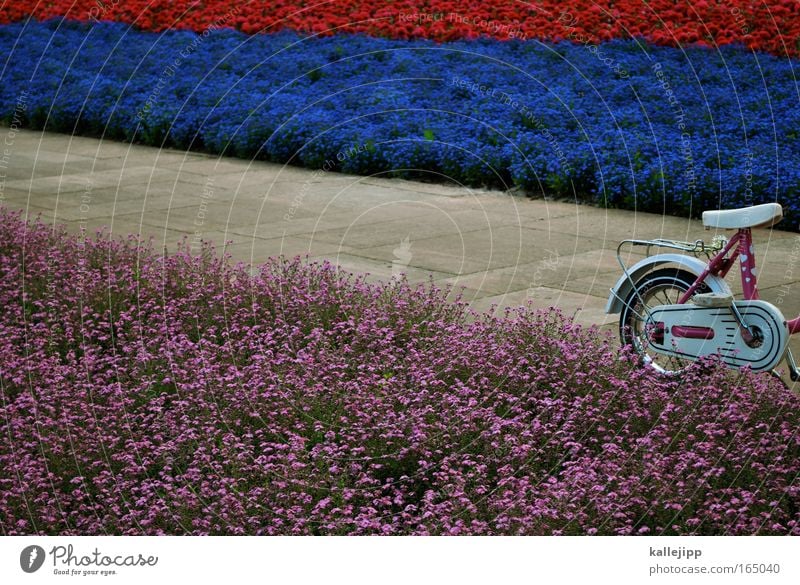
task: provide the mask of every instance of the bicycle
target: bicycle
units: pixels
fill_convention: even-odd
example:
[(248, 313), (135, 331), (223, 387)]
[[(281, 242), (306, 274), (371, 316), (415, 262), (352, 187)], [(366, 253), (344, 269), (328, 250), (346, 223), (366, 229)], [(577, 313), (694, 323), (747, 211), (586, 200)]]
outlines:
[[(737, 232), (729, 239), (718, 234), (709, 245), (702, 240), (688, 242), (662, 239), (621, 241), (616, 255), (624, 273), (611, 290), (606, 309), (609, 314), (620, 314), (619, 332), (622, 345), (631, 345), (647, 366), (667, 375), (677, 375), (695, 360), (714, 355), (730, 368), (750, 367), (753, 371), (771, 371), (785, 356), (792, 381), (798, 381), (800, 372), (788, 345), (789, 336), (800, 331), (800, 316), (788, 322), (776, 306), (759, 298), (752, 229), (772, 227), (783, 218), (780, 204), (770, 203), (745, 208), (703, 212), (702, 219), (705, 229), (731, 229)], [(738, 259), (744, 299), (736, 300), (725, 278)], [(647, 246), (646, 257), (627, 269), (622, 258), (622, 251), (626, 247)], [(683, 253), (650, 253), (654, 247), (678, 250)]]

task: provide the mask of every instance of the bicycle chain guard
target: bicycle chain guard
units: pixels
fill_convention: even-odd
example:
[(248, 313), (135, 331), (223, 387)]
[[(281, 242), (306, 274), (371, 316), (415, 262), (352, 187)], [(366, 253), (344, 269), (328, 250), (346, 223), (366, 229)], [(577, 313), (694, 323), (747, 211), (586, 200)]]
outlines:
[(706, 307), (688, 304), (661, 305), (651, 309), (646, 329), (648, 346), (653, 352), (682, 359), (695, 359), (717, 354), (725, 364), (737, 368), (748, 366), (755, 371), (769, 371), (779, 363), (785, 354), (789, 335), (787, 323), (781, 312), (769, 302), (757, 301), (738, 301), (734, 303), (750, 329), (758, 334), (747, 344), (738, 323), (729, 307)]

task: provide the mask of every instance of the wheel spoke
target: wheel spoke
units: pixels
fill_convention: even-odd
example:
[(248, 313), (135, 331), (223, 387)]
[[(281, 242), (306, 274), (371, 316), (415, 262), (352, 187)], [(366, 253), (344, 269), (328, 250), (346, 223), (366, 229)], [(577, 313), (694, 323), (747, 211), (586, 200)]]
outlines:
[(684, 276), (679, 272), (666, 277), (664, 272), (649, 275), (637, 283), (635, 297), (631, 296), (636, 302), (630, 301), (624, 313), (624, 320), (619, 324), (623, 343), (630, 343), (634, 348), (644, 358), (645, 362), (659, 371), (670, 374), (678, 373), (689, 365), (691, 361), (675, 357), (648, 352), (648, 334), (649, 328), (645, 326), (649, 321), (652, 310), (657, 306), (665, 304), (676, 304), (691, 285), (687, 280), (690, 275)]

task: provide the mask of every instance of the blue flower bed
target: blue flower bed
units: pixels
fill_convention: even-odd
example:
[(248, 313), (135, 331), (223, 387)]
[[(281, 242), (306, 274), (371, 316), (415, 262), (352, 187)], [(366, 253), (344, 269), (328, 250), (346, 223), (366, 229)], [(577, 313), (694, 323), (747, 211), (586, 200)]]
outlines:
[(794, 61), (729, 47), (719, 50), (654, 47), (631, 41), (614, 41), (600, 45), (480, 40), (439, 44), (428, 41), (397, 41), (348, 35), (308, 39), (293, 33), (247, 36), (227, 29), (202, 36), (191, 32), (145, 33), (114, 23), (89, 24), (57, 21), (0, 26), (0, 48), (7, 57), (0, 81), (1, 120), (10, 125), (15, 116), (29, 127), (216, 152), (360, 174), (386, 172), (403, 177), (445, 176), (468, 185), (519, 186), (534, 194), (572, 197), (611, 206), (695, 216), (705, 209), (779, 201), (788, 216), (782, 227), (796, 229), (800, 220), (800, 111)]

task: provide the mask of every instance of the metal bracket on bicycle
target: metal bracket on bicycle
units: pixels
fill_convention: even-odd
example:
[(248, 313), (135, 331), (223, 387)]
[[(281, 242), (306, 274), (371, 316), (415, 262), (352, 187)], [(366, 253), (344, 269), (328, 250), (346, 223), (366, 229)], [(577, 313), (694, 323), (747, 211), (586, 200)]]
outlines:
[(617, 252), (617, 258), (624, 270), (624, 265), (621, 260), (621, 249), (627, 244), (633, 247), (638, 246), (647, 246), (646, 255), (650, 257), (652, 248), (669, 248), (692, 254), (698, 256), (702, 254), (709, 258), (723, 249), (727, 243), (727, 239), (724, 236), (718, 235), (712, 239), (711, 243), (707, 243), (703, 240), (699, 239), (691, 242), (665, 239), (658, 239), (644, 240), (632, 239), (624, 240), (618, 245)]
[[(663, 239), (654, 239), (648, 240), (630, 239), (621, 241), (617, 248), (616, 255), (624, 275), (640, 302), (643, 302), (638, 289), (622, 258), (622, 250), (625, 245), (633, 247), (642, 246), (646, 247), (646, 256), (650, 257), (652, 248), (669, 248), (697, 256), (703, 255), (710, 260), (713, 255), (721, 251), (728, 243), (728, 239), (721, 235), (715, 235), (710, 244), (701, 239), (690, 242), (686, 241)], [(626, 299), (619, 299), (624, 303)]]

